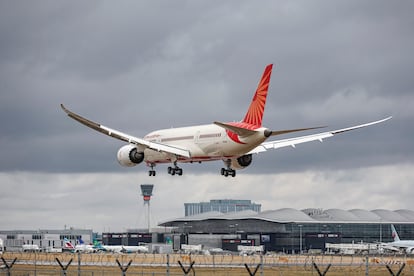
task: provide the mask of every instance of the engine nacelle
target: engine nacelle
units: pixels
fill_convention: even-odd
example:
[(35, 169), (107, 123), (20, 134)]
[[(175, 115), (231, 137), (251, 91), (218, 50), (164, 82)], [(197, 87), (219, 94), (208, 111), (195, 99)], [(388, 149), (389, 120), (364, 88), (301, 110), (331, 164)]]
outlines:
[(133, 145), (128, 145), (121, 147), (118, 151), (117, 155), (117, 159), (120, 165), (126, 167), (131, 167), (135, 166), (140, 163), (144, 160), (144, 152), (140, 151), (138, 151), (137, 147)]
[(230, 167), (233, 169), (242, 169), (248, 166), (252, 163), (252, 154), (247, 154), (249, 155), (244, 155), (236, 159), (231, 159), (231, 163)]
[(406, 248), (406, 254), (413, 254), (414, 250), (414, 247), (410, 247)]

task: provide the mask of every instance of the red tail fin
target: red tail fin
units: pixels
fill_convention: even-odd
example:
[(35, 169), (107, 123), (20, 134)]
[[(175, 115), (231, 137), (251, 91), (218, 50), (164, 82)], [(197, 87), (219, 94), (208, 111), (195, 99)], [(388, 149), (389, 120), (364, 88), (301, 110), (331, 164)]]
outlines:
[(273, 63), (266, 66), (263, 74), (249, 108), (242, 122), (254, 125), (258, 127), (262, 127), (262, 119), (266, 102), (266, 99), (268, 91)]

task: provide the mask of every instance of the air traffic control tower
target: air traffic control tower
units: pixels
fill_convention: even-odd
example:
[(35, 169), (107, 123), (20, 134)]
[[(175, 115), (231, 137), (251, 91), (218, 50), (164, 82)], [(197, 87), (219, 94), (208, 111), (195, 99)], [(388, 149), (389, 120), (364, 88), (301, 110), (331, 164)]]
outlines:
[(150, 234), (150, 226), (151, 228), (150, 219), (150, 200), (151, 198), (154, 185), (152, 184), (142, 184), (140, 185), (141, 189), (142, 197), (143, 195), (144, 205), (147, 205), (147, 221), (148, 231)]

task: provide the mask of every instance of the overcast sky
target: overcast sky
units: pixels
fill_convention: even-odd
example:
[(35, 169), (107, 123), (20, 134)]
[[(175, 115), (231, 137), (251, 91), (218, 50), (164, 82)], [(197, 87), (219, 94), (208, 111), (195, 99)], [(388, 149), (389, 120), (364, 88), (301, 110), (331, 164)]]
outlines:
[[(152, 208), (152, 224), (184, 215), (184, 203), (226, 198), (251, 200), (262, 205), (262, 210), (285, 208), (398, 209), (414, 209), (414, 124), (414, 54), (414, 1), (233, 1), (0, 1), (0, 229), (62, 228), (67, 226), (92, 228), (96, 231), (116, 231), (145, 226), (145, 211), (139, 190), (139, 184), (150, 183), (155, 185)], [(116, 153), (123, 143), (82, 126), (65, 115), (59, 106), (62, 102), (70, 109), (104, 125), (141, 137), (152, 130), (220, 121), (235, 121), (243, 118), (265, 66), (271, 62), (274, 66), (263, 124), (272, 129), (281, 129), (328, 125), (331, 130), (392, 116), (392, 120), (382, 124), (333, 137), (322, 142), (313, 142), (256, 155), (252, 165), (238, 173), (237, 178), (225, 178), (220, 175), (221, 162), (183, 165), (184, 175), (180, 177), (167, 175), (167, 166), (157, 166), (157, 177), (149, 177), (145, 164), (130, 168), (121, 168), (116, 161)]]

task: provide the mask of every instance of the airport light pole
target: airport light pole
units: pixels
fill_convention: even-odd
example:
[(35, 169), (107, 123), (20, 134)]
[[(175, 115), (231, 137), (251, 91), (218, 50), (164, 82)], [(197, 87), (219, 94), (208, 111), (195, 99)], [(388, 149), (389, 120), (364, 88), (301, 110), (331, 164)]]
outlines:
[(380, 234), (379, 241), (381, 245), (382, 242), (382, 222), (381, 217), (379, 223), (380, 221)]
[(300, 224), (299, 226), (298, 224), (300, 236), (300, 254), (302, 254), (302, 229), (303, 225)]
[(340, 236), (340, 240), (342, 243), (342, 225), (339, 224), (338, 227)]

